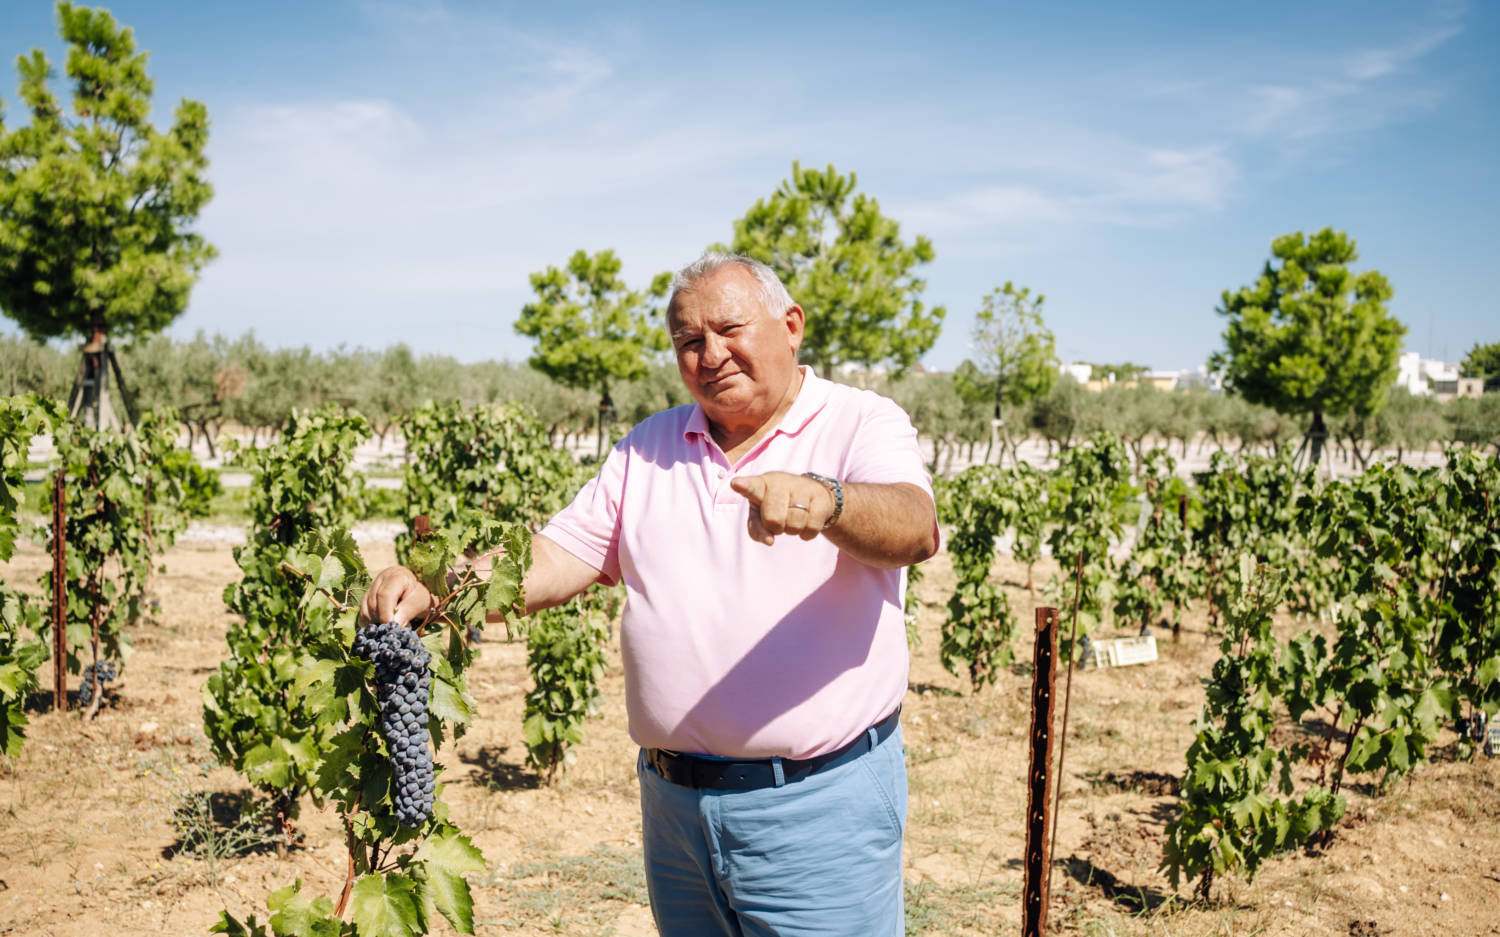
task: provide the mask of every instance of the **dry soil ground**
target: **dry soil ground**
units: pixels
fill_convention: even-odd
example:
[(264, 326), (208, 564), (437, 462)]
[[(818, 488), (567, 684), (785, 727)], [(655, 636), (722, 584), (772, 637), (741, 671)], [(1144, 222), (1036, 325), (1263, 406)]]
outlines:
[[(1216, 645), (1204, 640), (1201, 617), (1188, 616), (1182, 642), (1160, 641), (1162, 659), (1150, 665), (1075, 674), (1054, 887), (1053, 932), (1107, 935), (1500, 935), (1500, 759), (1455, 760), (1451, 734), (1430, 763), (1384, 793), (1355, 784), (1350, 819), (1318, 855), (1294, 854), (1270, 861), (1252, 884), (1236, 878), (1220, 882), (1211, 905), (1176, 897), (1158, 870), (1163, 827), (1175, 811), (1173, 794)], [(263, 918), (268, 893), (299, 878), (312, 894), (337, 894), (345, 857), (333, 817), (304, 805), (305, 847), (280, 860), (272, 849), (219, 858), (184, 851), (180, 806), (203, 794), (218, 806), (219, 826), (200, 817), (196, 826), (222, 832), (243, 781), (211, 758), (201, 727), (200, 685), (220, 659), (228, 617), (219, 595), (237, 573), (227, 545), (209, 539), (178, 545), (153, 585), (161, 609), (134, 632), (136, 655), (94, 722), (42, 709), (34, 714), (23, 755), (0, 765), (0, 934), (68, 936), (204, 934), (223, 908)], [(613, 648), (604, 705), (561, 783), (547, 789), (525, 768), (519, 718), (527, 682), (523, 646), (487, 643), (471, 677), (482, 718), (458, 746), (438, 753), (454, 816), (487, 856), (490, 872), (473, 879), (480, 934), (654, 934), (640, 871), (635, 752), (625, 728), (617, 648)], [(938, 665), (939, 627), (953, 574), (940, 554), (920, 588), (924, 602), (905, 710), (911, 793), (906, 853), (910, 934), (1015, 934), (1019, 927), (1029, 673), (1019, 665), (977, 696)], [(47, 561), (31, 546), (0, 570), (0, 577), (18, 586), (34, 582)], [(1033, 605), (1013, 564), (1004, 559), (997, 569), (1025, 623)], [(372, 566), (392, 561), (389, 541), (365, 544)], [(1022, 664), (1030, 658), (1030, 637), (1016, 642)]]

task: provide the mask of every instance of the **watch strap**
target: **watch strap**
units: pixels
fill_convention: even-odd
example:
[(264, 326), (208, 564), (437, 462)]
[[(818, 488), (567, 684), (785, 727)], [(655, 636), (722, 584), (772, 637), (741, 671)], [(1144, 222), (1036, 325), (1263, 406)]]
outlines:
[(812, 472), (805, 472), (803, 477), (808, 477), (825, 485), (834, 497), (835, 506), (833, 511), (821, 527), (825, 530), (833, 526), (840, 517), (844, 502), (844, 495), (842, 482), (835, 478)]

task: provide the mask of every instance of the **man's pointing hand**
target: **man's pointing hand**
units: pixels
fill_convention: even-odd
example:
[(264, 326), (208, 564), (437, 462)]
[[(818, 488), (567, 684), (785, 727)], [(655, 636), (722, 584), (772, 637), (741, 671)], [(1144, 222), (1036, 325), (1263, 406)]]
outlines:
[(790, 534), (810, 541), (819, 535), (835, 507), (833, 496), (826, 486), (819, 481), (800, 475), (783, 472), (772, 472), (754, 476), (737, 476), (730, 481), (731, 488), (750, 502), (748, 532), (751, 539), (770, 546), (777, 535)]

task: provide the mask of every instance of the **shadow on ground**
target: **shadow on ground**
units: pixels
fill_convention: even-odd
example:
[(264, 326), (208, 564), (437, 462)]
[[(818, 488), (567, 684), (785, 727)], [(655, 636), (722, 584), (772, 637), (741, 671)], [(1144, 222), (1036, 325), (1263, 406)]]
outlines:
[(1172, 897), (1154, 888), (1132, 885), (1122, 881), (1112, 873), (1095, 865), (1092, 861), (1074, 855), (1063, 861), (1066, 874), (1072, 879), (1089, 888), (1096, 888), (1108, 899), (1123, 909), (1133, 912), (1155, 910)]
[(477, 770), (475, 777), (476, 782), (493, 790), (526, 790), (537, 789), (541, 784), (540, 776), (522, 766), (508, 761), (504, 757), (509, 749), (504, 745), (486, 745), (472, 755), (460, 754), (460, 759), (466, 764), (474, 766)]
[[(269, 803), (247, 790), (214, 792), (194, 791), (178, 796), (172, 810), (171, 821), (178, 837), (161, 850), (163, 859), (171, 859), (179, 855), (193, 855), (216, 858), (238, 855), (267, 853), (276, 851), (278, 838)], [(300, 844), (300, 836), (294, 833), (294, 847)]]

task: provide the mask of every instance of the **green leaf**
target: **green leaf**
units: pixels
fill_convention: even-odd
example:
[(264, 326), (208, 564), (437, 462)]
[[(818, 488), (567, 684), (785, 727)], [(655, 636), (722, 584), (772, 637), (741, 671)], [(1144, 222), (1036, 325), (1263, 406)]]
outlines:
[(273, 912), (269, 922), (279, 937), (338, 937), (341, 929), (341, 922), (333, 916), (333, 902), (325, 897), (313, 899), (301, 893), (301, 879), (293, 884), (278, 890), (269, 897), (268, 906)]
[(463, 874), (483, 872), (486, 867), (482, 854), (471, 842), (469, 838), (455, 833), (447, 833), (426, 839), (413, 858), (425, 863), (428, 877), (426, 885), (437, 908), (458, 931), (467, 934), (473, 934), (472, 898)]
[(1481, 687), (1493, 687), (1500, 683), (1500, 654), (1485, 659), (1478, 669), (1476, 676), (1476, 684)]
[(260, 925), (253, 915), (249, 916), (245, 923), (241, 923), (227, 911), (221, 911), (220, 920), (210, 927), (209, 933), (224, 934), (230, 937), (270, 937), (264, 926)]
[(444, 721), (466, 726), (473, 717), (474, 703), (471, 697), (449, 681), (435, 674), (431, 684), (431, 696), (429, 704), (429, 710), (432, 716)]
[(359, 880), (352, 890), (350, 906), (351, 916), (361, 937), (416, 937), (426, 931), (421, 917), (415, 882), (411, 877), (395, 873), (367, 875)]

